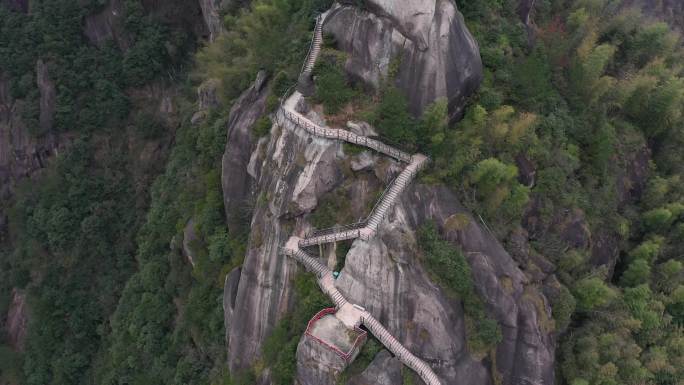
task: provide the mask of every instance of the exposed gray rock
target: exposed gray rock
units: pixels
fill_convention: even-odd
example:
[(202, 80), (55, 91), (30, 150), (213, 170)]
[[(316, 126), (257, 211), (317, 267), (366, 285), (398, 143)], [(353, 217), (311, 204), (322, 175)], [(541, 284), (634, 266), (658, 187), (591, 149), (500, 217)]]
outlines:
[(218, 79), (206, 79), (197, 89), (198, 110), (191, 119), (191, 124), (196, 124), (203, 120), (209, 112), (210, 110), (220, 106), (220, 101), (217, 93), (220, 82)]
[(415, 227), (410, 223), (411, 217), (407, 210), (413, 210), (414, 204), (403, 200), (381, 226), (379, 236), (369, 241), (355, 240), (346, 258), (345, 265), (337, 281), (337, 287), (349, 300), (366, 308), (400, 341), (412, 352), (430, 364), (441, 379), (446, 383), (491, 384), (491, 379), (485, 364), (475, 359), (468, 353), (465, 343), (465, 326), (461, 304), (431, 282), (420, 263), (416, 242)]
[[(447, 188), (438, 186), (430, 187), (419, 185), (404, 194), (402, 200), (405, 206), (411, 208), (407, 213), (411, 223), (417, 224), (431, 218), (441, 228), (446, 239), (458, 245), (466, 255), (471, 266), (475, 287), (478, 293), (484, 300), (487, 310), (502, 328), (503, 340), (497, 347), (495, 369), (500, 376), (504, 385), (523, 384), (554, 384), (554, 365), (555, 341), (552, 326), (550, 306), (541, 291), (537, 289), (493, 236), (485, 230), (461, 207), (456, 198)], [(469, 223), (462, 229), (447, 229), (443, 226), (446, 219), (455, 214), (464, 214), (470, 217)]]
[(386, 350), (381, 350), (374, 358), (368, 367), (360, 374), (351, 378), (347, 383), (347, 385), (397, 385), (403, 383), (402, 372), (402, 364), (398, 359), (394, 357)]
[(329, 348), (316, 341), (310, 337), (304, 334), (299, 343), (297, 349), (297, 368), (296, 383), (299, 385), (335, 385), (340, 374), (348, 364), (339, 355)]
[(242, 268), (240, 267), (236, 267), (227, 274), (225, 279), (224, 286), (223, 305), (225, 334), (226, 344), (228, 344), (229, 336), (231, 328), (233, 316), (235, 309), (235, 304), (239, 282), (240, 280)]
[(24, 347), (27, 330), (28, 315), (28, 311), (26, 299), (26, 294), (21, 290), (15, 288), (12, 291), (12, 299), (7, 316), (6, 325), (6, 329), (9, 345), (17, 351), (23, 351)]
[[(378, 88), (382, 79), (387, 77), (393, 63), (399, 61), (397, 84), (405, 93), (409, 100), (412, 112), (418, 116), (427, 105), (442, 97), (448, 98), (450, 117), (454, 120), (462, 115), (466, 98), (476, 90), (482, 78), (482, 64), (477, 43), (467, 29), (462, 16), (452, 0), (431, 0), (423, 1), (401, 0), (366, 0), (368, 11), (348, 5), (334, 7), (324, 26), (324, 32), (334, 36), (340, 49), (349, 53), (345, 68), (353, 77), (374, 88)], [(352, 0), (343, 3), (356, 4)]]
[(576, 210), (566, 211), (558, 214), (558, 218), (553, 222), (555, 222), (552, 226), (552, 231), (558, 234), (562, 240), (571, 247), (582, 250), (591, 248), (591, 232), (587, 223), (584, 212), (580, 209), (574, 209)]
[(220, 102), (218, 97), (217, 92), (220, 82), (218, 79), (208, 79), (201, 84), (198, 88), (197, 92), (198, 100), (198, 109), (201, 111), (209, 110), (220, 106)]
[(525, 25), (528, 37), (528, 44), (530, 47), (534, 45), (535, 37), (535, 29), (533, 17), (533, 13), (534, 7), (536, 0), (520, 0), (518, 7), (518, 14), (523, 24)]
[(193, 219), (191, 219), (187, 222), (183, 231), (183, 235), (182, 248), (184, 256), (185, 256), (190, 264), (194, 267), (195, 265), (193, 254), (193, 244), (198, 241), (198, 237), (195, 230), (195, 225)]
[(222, 0), (199, 0), (199, 3), (202, 10), (203, 18), (209, 32), (209, 40), (214, 41), (223, 31), (223, 25), (222, 20), (220, 16), (221, 6)]
[(227, 141), (225, 151), (222, 160), (222, 185), (225, 209), (228, 226), (231, 231), (239, 231), (241, 225), (245, 222), (244, 217), (248, 214), (246, 204), (250, 195), (251, 188), (254, 183), (247, 172), (247, 168), (255, 144), (252, 132), (252, 128), (257, 119), (265, 113), (265, 104), (269, 91), (265, 72), (260, 72), (254, 84), (241, 95), (232, 107), (227, 125)]
[(591, 257), (589, 261), (592, 265), (598, 268), (604, 268), (608, 275), (608, 277), (612, 276), (616, 264), (619, 257), (619, 253), (620, 247), (619, 242), (621, 237), (608, 229), (599, 229), (596, 233), (592, 234), (592, 240)]
[[(259, 191), (250, 225), (251, 231), (235, 301), (235, 311), (232, 316), (232, 324), (229, 331), (228, 362), (232, 373), (251, 367), (260, 354), (262, 344), (280, 318), (292, 308), (292, 281), (299, 267), (281, 254), (279, 249), (292, 234), (302, 234), (310, 228), (301, 218), (295, 218), (294, 212), (301, 214), (302, 208), (311, 206), (307, 201), (314, 195), (318, 198), (339, 184), (339, 180), (331, 180), (327, 174), (334, 159), (339, 164), (333, 167), (341, 168), (343, 164), (340, 142), (313, 137), (299, 128), (294, 129), (289, 122), (282, 122), (286, 127), (277, 126), (273, 128), (258, 175), (255, 191)], [(236, 181), (246, 175), (245, 164), (240, 168), (236, 167), (224, 168), (224, 181)], [(242, 110), (234, 111), (239, 116), (252, 108), (252, 104), (242, 103)], [(224, 198), (233, 203), (232, 189), (224, 189)]]
[(626, 160), (627, 164), (624, 169), (620, 168), (617, 175), (616, 185), (617, 193), (620, 205), (640, 199), (651, 172), (651, 152), (647, 145), (643, 144), (638, 150), (625, 154), (627, 158)]
[(518, 154), (515, 159), (518, 170), (518, 181), (522, 184), (528, 187), (533, 187), (535, 183), (536, 177), (536, 167), (524, 154)]
[(352, 157), (350, 162), (350, 166), (353, 171), (359, 171), (368, 169), (375, 164), (375, 159), (373, 155), (368, 151), (364, 151), (359, 154)]
[(369, 124), (370, 123), (364, 122), (360, 122), (348, 121), (346, 125), (349, 130), (354, 133), (358, 135), (372, 137), (377, 136), (378, 134), (374, 127)]
[(535, 4), (535, 0), (520, 0), (518, 7), (518, 14), (522, 22), (526, 25), (530, 25), (532, 22), (531, 18), (531, 14)]
[[(444, 223), (454, 214), (468, 215), (451, 192), (443, 187), (415, 186), (406, 191), (388, 219), (382, 225), (378, 237), (369, 241), (356, 240), (346, 257), (346, 262), (336, 285), (348, 299), (367, 308), (410, 350), (429, 363), (446, 383), (492, 384), (501, 377), (504, 385), (553, 383), (554, 340), (549, 306), (544, 296), (491, 235), (481, 228), (472, 218), (464, 228), (445, 230)], [(231, 370), (247, 369), (259, 356), (262, 343), (279, 318), (292, 307), (291, 282), (296, 264), (278, 253), (278, 248), (291, 234), (300, 235), (309, 228), (301, 209), (310, 205), (298, 201), (304, 186), (310, 186), (311, 196), (318, 197), (341, 181), (325, 181), (331, 166), (345, 161), (338, 142), (315, 138), (300, 130), (274, 128), (260, 173), (257, 189), (265, 199), (259, 199), (253, 216), (248, 250), (235, 301), (235, 311), (231, 316), (228, 357)], [(420, 261), (415, 230), (428, 219), (434, 220), (442, 229), (446, 238), (463, 249), (472, 267), (474, 283), (485, 303), (488, 312), (501, 326), (504, 341), (496, 349), (496, 376), (492, 375), (491, 363), (471, 355), (466, 348), (465, 321), (461, 304), (431, 282)], [(309, 367), (299, 380), (307, 383), (326, 383), (330, 369)], [(351, 189), (350, 203), (365, 200), (369, 189)], [(315, 347), (300, 346), (302, 357), (316, 356)]]
[(100, 46), (104, 45), (108, 40), (114, 40), (121, 50), (127, 50), (130, 46), (130, 40), (123, 27), (123, 23), (125, 19), (124, 4), (123, 0), (110, 0), (104, 8), (99, 12), (85, 17), (84, 33), (91, 43)]

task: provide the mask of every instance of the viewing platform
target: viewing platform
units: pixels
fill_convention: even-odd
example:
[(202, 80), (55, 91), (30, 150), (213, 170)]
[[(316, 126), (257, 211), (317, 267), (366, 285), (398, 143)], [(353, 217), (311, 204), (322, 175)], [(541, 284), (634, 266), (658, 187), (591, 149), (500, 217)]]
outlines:
[(308, 323), (305, 335), (339, 355), (347, 364), (351, 363), (359, 353), (361, 348), (367, 339), (367, 332), (356, 326), (350, 328), (342, 321), (337, 317), (335, 308), (326, 308), (317, 313)]

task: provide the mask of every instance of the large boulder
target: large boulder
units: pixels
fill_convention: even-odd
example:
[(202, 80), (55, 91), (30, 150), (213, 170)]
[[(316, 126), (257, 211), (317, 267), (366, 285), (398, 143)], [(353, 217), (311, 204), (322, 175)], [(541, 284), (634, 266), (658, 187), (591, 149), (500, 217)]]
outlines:
[[(354, 6), (355, 1), (346, 1), (333, 8), (324, 25), (324, 32), (334, 36), (339, 48), (349, 54), (346, 64), (346, 70), (351, 76), (367, 85), (377, 89), (385, 77), (396, 75), (396, 83), (409, 99), (411, 111), (417, 115), (438, 98), (448, 98), (450, 117), (454, 120), (462, 115), (467, 97), (474, 93), (482, 80), (482, 64), (477, 43), (468, 30), (462, 16), (452, 0), (429, 0), (425, 1), (403, 0), (366, 0), (366, 9), (360, 10)], [(396, 74), (390, 73), (396, 64)]]
[(336, 285), (349, 301), (361, 305), (377, 318), (406, 348), (433, 367), (437, 375), (447, 384), (459, 382), (475, 385), (490, 385), (492, 381), (486, 365), (475, 358), (468, 351), (466, 345), (466, 330), (463, 310), (460, 301), (452, 298), (444, 291), (431, 282), (426, 271), (421, 266), (417, 250), (415, 228), (407, 221), (409, 217), (402, 204), (394, 210), (393, 215), (381, 225), (379, 236), (368, 241), (356, 240), (347, 254), (344, 266)]
[(374, 358), (368, 367), (360, 374), (349, 379), (346, 385), (395, 385), (403, 383), (402, 370), (402, 364), (397, 358), (392, 356), (387, 350), (381, 350)]
[[(554, 330), (550, 307), (539, 282), (529, 278), (496, 240), (467, 213), (450, 190), (437, 186), (417, 186), (408, 188), (381, 227), (377, 237), (367, 241), (357, 240), (352, 243), (336, 285), (349, 300), (367, 308), (412, 352), (430, 364), (445, 383), (462, 382), (475, 385), (491, 385), (501, 379), (504, 385), (524, 383), (539, 385), (554, 383), (553, 368), (555, 347)], [(279, 253), (279, 249), (291, 235), (303, 235), (310, 227), (307, 214), (325, 193), (352, 180), (362, 180), (351, 170), (350, 157), (345, 155), (340, 142), (316, 138), (284, 121), (274, 128), (266, 145), (257, 147), (253, 156), (261, 166), (255, 181), (258, 197), (252, 217), (249, 242), (236, 293), (232, 287), (224, 300), (231, 303), (228, 314), (228, 359), (231, 370), (235, 372), (249, 368), (259, 359), (263, 342), (283, 315), (293, 310), (292, 281), (296, 272), (302, 268)], [(461, 302), (433, 283), (423, 267), (416, 239), (416, 231), (428, 220), (435, 221), (449, 241), (464, 251), (472, 268), (474, 284), (485, 305), (487, 313), (501, 326), (503, 340), (489, 356), (473, 355), (466, 346), (466, 321)], [(306, 362), (298, 362), (304, 373), (301, 378), (327, 381), (330, 367), (317, 369)], [(365, 189), (351, 189), (350, 206), (357, 201), (365, 201), (375, 192)], [(467, 217), (469, 221), (457, 229), (445, 225), (455, 214)], [(311, 357), (314, 347), (302, 347), (304, 354), (308, 348)], [(259, 383), (268, 383), (267, 377), (262, 377)]]
[(224, 316), (224, 321), (226, 344), (228, 344), (229, 336), (229, 332), (231, 328), (233, 316), (235, 312), (236, 297), (241, 274), (241, 267), (236, 267), (227, 274), (225, 279), (224, 286), (223, 304)]

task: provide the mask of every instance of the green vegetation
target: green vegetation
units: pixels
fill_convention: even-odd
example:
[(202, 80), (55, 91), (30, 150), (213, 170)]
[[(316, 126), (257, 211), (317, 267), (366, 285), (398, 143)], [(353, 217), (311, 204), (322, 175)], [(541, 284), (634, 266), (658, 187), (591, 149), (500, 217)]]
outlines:
[(496, 321), (487, 317), (482, 300), (475, 291), (469, 264), (460, 250), (441, 238), (434, 224), (429, 222), (419, 230), (419, 245), (423, 253), (425, 266), (438, 284), (446, 289), (462, 301), (466, 315), (476, 327), (469, 328), (467, 335), (470, 349), (479, 352), (488, 351), (501, 341), (501, 330)]
[(352, 88), (347, 81), (343, 66), (344, 62), (344, 56), (339, 51), (325, 50), (317, 62), (314, 74), (316, 77), (316, 88), (315, 101), (324, 104), (326, 114), (333, 115), (340, 111), (345, 105), (359, 96), (359, 92)]
[[(222, 34), (215, 42), (202, 49), (197, 55), (197, 64), (196, 77), (200, 79), (214, 78), (220, 80), (222, 97), (229, 102), (238, 96), (253, 80), (259, 70), (264, 70), (273, 75), (278, 74), (282, 84), (287, 84), (286, 88), (296, 83), (303, 58), (310, 44), (311, 35), (310, 31), (314, 22), (313, 16), (319, 12), (329, 8), (332, 0), (257, 0), (252, 2), (250, 7), (241, 9), (234, 14), (225, 16), (226, 33)], [(278, 95), (285, 89), (275, 91)]]
[(289, 385), (293, 383), (296, 367), (296, 349), (310, 319), (319, 311), (332, 306), (332, 304), (326, 295), (322, 293), (314, 277), (310, 274), (302, 274), (295, 279), (295, 292), (296, 310), (281, 320), (271, 333), (264, 344), (263, 351), (263, 356), (266, 363), (272, 370), (271, 374), (275, 383), (279, 385)]
[[(571, 329), (561, 340), (558, 359), (561, 384), (677, 384), (684, 375), (681, 324), (682, 270), (682, 222), (681, 143), (684, 100), (680, 65), (683, 52), (680, 39), (663, 23), (652, 22), (635, 10), (619, 10), (615, 1), (542, 1), (535, 6), (536, 44), (531, 48), (516, 13), (517, 1), (457, 2), (479, 44), (485, 66), (484, 82), (453, 134), (447, 130), (444, 141), (461, 150), (453, 155), (441, 153), (439, 147), (432, 147), (434, 177), (453, 185), (470, 208), (483, 215), (501, 239), (517, 226), (528, 200), (535, 202), (534, 218), (548, 224), (556, 214), (581, 209), (592, 234), (607, 230), (622, 253), (612, 277), (605, 267), (595, 267), (590, 261), (590, 250), (569, 246), (553, 229), (532, 244), (532, 252), (544, 255), (558, 267), (557, 275), (564, 286), (551, 300), (556, 329)], [(647, 150), (652, 154), (652, 163), (643, 165), (650, 174), (640, 200), (619, 195), (624, 172), (634, 166), (637, 155)], [(515, 167), (521, 155), (536, 166), (536, 184), (530, 189), (518, 185)]]
[[(247, 230), (226, 231), (219, 172), (228, 108), (209, 112), (201, 123), (191, 126), (193, 87), (206, 79), (217, 79), (226, 108), (263, 69), (270, 76), (269, 112), (277, 106), (279, 96), (295, 82), (310, 40), (313, 14), (330, 6), (331, 0), (255, 0), (246, 8), (238, 1), (225, 16), (226, 33), (197, 53), (194, 71), (187, 83), (182, 70), (195, 44), (193, 34), (174, 31), (159, 18), (146, 13), (141, 0), (124, 0), (125, 18), (117, 27), (126, 37), (125, 51), (113, 40), (95, 48), (82, 34), (83, 17), (102, 8), (104, 1), (32, 0), (30, 15), (0, 9), (0, 69), (9, 81), (11, 98), (23, 100), (23, 119), (36, 139), (52, 133), (39, 125), (39, 91), (35, 74), (37, 60), (43, 60), (57, 91), (54, 132), (68, 133), (74, 142), (43, 172), (39, 183), (21, 183), (12, 201), (0, 203), (10, 214), (11, 230), (0, 246), (0, 315), (6, 312), (12, 287), (25, 288), (32, 313), (25, 355), (14, 354), (0, 341), (0, 382), (31, 384), (253, 384), (265, 365), (276, 383), (292, 384), (296, 346), (311, 315), (329, 304), (310, 275), (295, 278), (295, 311), (280, 321), (266, 341), (262, 362), (246, 373), (227, 373), (221, 297), (224, 274), (243, 262)], [(684, 377), (684, 201), (683, 154), (684, 88), (682, 40), (667, 27), (611, 0), (537, 0), (533, 47), (516, 12), (517, 0), (456, 1), (479, 44), (485, 68), (482, 86), (469, 101), (462, 121), (449, 124), (447, 100), (437, 100), (420, 116), (411, 116), (405, 95), (394, 85), (397, 63), (372, 100), (350, 84), (342, 69), (344, 57), (328, 49), (315, 70), (318, 77), (316, 100), (332, 115), (350, 104), (384, 136), (408, 151), (422, 151), (433, 159), (423, 180), (449, 186), (467, 207), (485, 220), (503, 243), (525, 223), (536, 222), (538, 229), (530, 231), (530, 251), (553, 262), (561, 284), (549, 295), (554, 322), (541, 321), (546, 331), (561, 333), (558, 349), (558, 383), (577, 385), (679, 385)], [(501, 341), (500, 326), (487, 316), (463, 254), (441, 238), (431, 223), (419, 232), (425, 266), (436, 282), (464, 303), (469, 349), (479, 354)], [(129, 95), (149, 83), (166, 87), (161, 75), (182, 82), (178, 124), (169, 125)], [(590, 245), (607, 244), (621, 255), (615, 266), (598, 265), (592, 247), (573, 245), (559, 227), (571, 213), (578, 213), (591, 236)], [(341, 189), (323, 200), (310, 219), (316, 227), (353, 222)], [(180, 250), (178, 241), (191, 218), (198, 239), (190, 245), (195, 266), (191, 268)], [(374, 357), (380, 346), (370, 339), (349, 376)], [(141, 147), (161, 149), (153, 164), (140, 165)], [(272, 123), (264, 116), (252, 127), (255, 137), (267, 136)], [(524, 164), (532, 164), (535, 183), (528, 187), (520, 182), (530, 177)], [(361, 109), (352, 102), (363, 96), (369, 99)], [(462, 226), (462, 217), (446, 225)]]
[(362, 347), (356, 359), (346, 368), (337, 381), (337, 385), (346, 385), (349, 379), (363, 372), (373, 360), (375, 357), (383, 348), (382, 344), (369, 333), (367, 341)]
[(46, 134), (38, 125), (38, 104), (39, 93), (35, 80), (36, 61), (41, 58), (47, 65), (50, 78), (54, 81), (57, 92), (56, 103), (55, 130), (62, 131), (94, 132), (121, 127), (129, 112), (130, 102), (124, 91), (126, 87), (140, 85), (155, 79), (163, 69), (183, 63), (187, 58), (184, 53), (192, 49), (192, 35), (188, 33), (184, 39), (171, 35), (162, 23), (145, 14), (140, 0), (125, 0), (124, 5), (126, 16), (124, 26), (114, 26), (129, 36), (131, 41), (130, 48), (124, 53), (112, 42), (107, 42), (101, 49), (88, 44), (81, 31), (83, 17), (94, 10), (95, 6), (82, 6), (77, 2), (65, 0), (32, 2), (30, 14), (26, 15), (0, 7), (0, 66), (10, 79), (10, 90), (12, 97), (25, 99), (31, 102), (24, 115), (31, 132), (38, 136)]

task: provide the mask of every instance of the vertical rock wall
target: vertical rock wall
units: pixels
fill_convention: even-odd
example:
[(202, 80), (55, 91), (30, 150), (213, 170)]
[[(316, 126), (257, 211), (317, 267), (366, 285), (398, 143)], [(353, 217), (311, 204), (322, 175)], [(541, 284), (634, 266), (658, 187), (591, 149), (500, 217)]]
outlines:
[[(440, 98), (448, 99), (451, 119), (457, 119), (462, 115), (466, 99), (475, 92), (482, 79), (482, 64), (477, 43), (466, 27), (463, 18), (452, 0), (433, 0), (425, 1), (403, 0), (366, 0), (367, 10), (360, 10), (351, 4), (334, 7), (324, 26), (324, 32), (334, 36), (339, 48), (349, 54), (345, 69), (353, 76), (365, 84), (377, 89), (385, 77), (396, 75), (396, 85), (406, 93), (412, 113), (418, 115), (431, 103)], [(392, 67), (397, 67), (397, 74), (391, 74)]]

